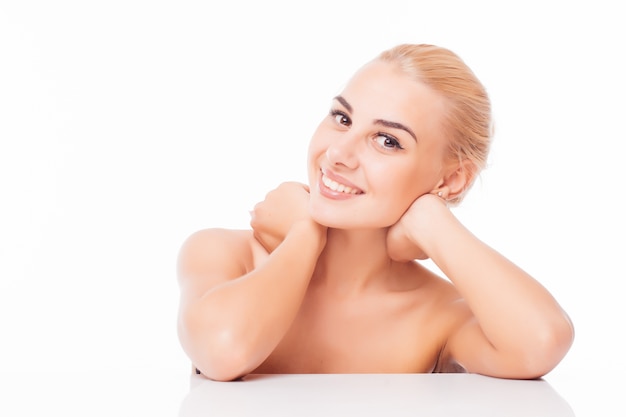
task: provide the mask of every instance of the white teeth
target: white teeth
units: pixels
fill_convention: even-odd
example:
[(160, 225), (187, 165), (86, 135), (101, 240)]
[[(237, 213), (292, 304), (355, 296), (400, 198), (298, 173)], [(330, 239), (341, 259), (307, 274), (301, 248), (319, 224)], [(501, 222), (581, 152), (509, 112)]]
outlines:
[(357, 194), (358, 192), (359, 191), (350, 187), (332, 180), (324, 175), (322, 175), (322, 181), (326, 187), (327, 187), (334, 191), (343, 193), (352, 194)]

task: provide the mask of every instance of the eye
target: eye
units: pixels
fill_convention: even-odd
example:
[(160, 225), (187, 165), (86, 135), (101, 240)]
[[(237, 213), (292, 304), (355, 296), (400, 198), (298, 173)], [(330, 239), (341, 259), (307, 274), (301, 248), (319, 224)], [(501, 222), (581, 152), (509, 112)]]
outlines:
[(340, 125), (348, 127), (351, 126), (351, 120), (348, 115), (341, 111), (337, 110), (331, 110), (330, 115), (332, 116), (336, 123), (340, 124)]
[(398, 140), (394, 137), (390, 135), (383, 133), (378, 133), (374, 139), (377, 144), (381, 147), (385, 149), (403, 149)]

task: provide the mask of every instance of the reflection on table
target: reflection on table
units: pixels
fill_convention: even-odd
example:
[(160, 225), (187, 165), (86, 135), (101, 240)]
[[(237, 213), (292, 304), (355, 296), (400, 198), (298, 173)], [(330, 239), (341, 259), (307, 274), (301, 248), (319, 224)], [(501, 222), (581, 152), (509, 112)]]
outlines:
[(544, 380), (525, 381), (498, 379), (472, 374), (283, 374), (279, 375), (250, 375), (238, 382), (215, 382), (196, 374), (190, 377), (190, 389), (179, 410), (179, 417), (204, 416), (210, 415), (223, 416), (361, 416), (366, 415), (395, 416), (455, 416), (542, 417), (573, 417), (574, 413), (566, 401)]

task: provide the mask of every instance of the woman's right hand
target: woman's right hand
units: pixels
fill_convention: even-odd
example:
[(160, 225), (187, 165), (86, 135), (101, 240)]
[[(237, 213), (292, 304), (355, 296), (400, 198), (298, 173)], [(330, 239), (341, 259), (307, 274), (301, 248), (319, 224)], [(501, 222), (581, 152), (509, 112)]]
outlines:
[[(308, 221), (313, 222), (310, 216), (308, 207), (310, 198), (309, 189), (307, 185), (296, 182), (284, 182), (266, 195), (264, 200), (256, 204), (254, 208), (251, 212), (251, 219), (250, 224), (253, 230), (255, 238), (264, 246), (267, 251), (271, 253), (284, 239), (293, 225), (301, 221)], [(323, 227), (316, 224), (321, 229)]]

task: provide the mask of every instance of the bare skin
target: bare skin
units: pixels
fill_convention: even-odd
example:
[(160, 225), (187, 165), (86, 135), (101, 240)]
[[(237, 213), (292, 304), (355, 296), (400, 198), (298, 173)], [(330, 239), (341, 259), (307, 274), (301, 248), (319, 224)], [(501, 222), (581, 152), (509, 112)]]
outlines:
[[(208, 378), (229, 381), (250, 373), (354, 373), (441, 372), (461, 370), (504, 378), (538, 378), (553, 369), (567, 352), (573, 340), (573, 327), (568, 317), (548, 291), (532, 277), (469, 232), (454, 216), (444, 201), (461, 192), (471, 179), (463, 161), (451, 161), (445, 157), (446, 143), (437, 123), (446, 103), (428, 88), (401, 74), (391, 64), (375, 62), (360, 70), (333, 103), (329, 116), (322, 121), (309, 147), (309, 186), (286, 182), (271, 192), (252, 211), (251, 230), (208, 229), (193, 234), (182, 247), (179, 260), (180, 305), (179, 332), (181, 343), (194, 365)], [(436, 276), (416, 260), (431, 258), (448, 279)]]
[[(390, 263), (368, 283), (352, 282), (330, 282), (324, 273), (325, 267), (322, 263), (325, 256), (322, 252), (318, 268), (309, 281), (300, 306), (285, 334), (271, 353), (252, 373), (365, 373), (434, 372), (447, 335), (461, 322), (466, 311), (462, 308), (451, 308), (460, 297), (453, 286), (417, 263)], [(250, 231), (206, 230), (198, 233), (187, 244), (198, 245), (197, 250), (206, 250), (208, 241), (231, 241), (234, 248), (246, 255), (241, 258), (240, 270), (233, 270), (235, 276), (248, 274), (267, 261), (269, 254)], [(354, 257), (359, 261), (367, 257), (355, 248)], [(452, 365), (442, 360), (438, 367), (446, 368)], [(354, 271), (343, 267), (345, 275), (354, 275)]]
[[(318, 267), (311, 279), (301, 306), (290, 328), (275, 350), (254, 372), (267, 373), (362, 373), (433, 372), (437, 366), (446, 336), (460, 320), (449, 307), (460, 297), (450, 284), (440, 279), (418, 264), (389, 263), (367, 282), (334, 282), (324, 273), (330, 266), (322, 253)], [(353, 246), (355, 251), (350, 259), (363, 263), (369, 256), (358, 252), (358, 246)], [(356, 271), (342, 266), (337, 272), (349, 280)], [(451, 364), (441, 360), (439, 368), (448, 368)]]

